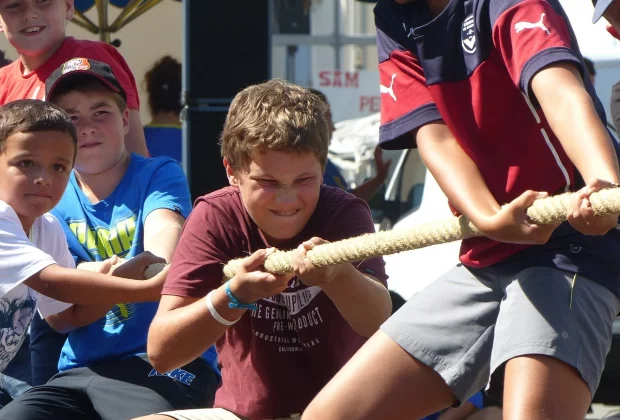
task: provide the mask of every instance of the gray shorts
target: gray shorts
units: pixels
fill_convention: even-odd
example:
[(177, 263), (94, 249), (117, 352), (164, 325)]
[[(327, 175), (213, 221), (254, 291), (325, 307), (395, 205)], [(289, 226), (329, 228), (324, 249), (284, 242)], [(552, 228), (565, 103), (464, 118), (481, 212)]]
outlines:
[(510, 359), (519, 356), (534, 354), (552, 356), (577, 369), (593, 396), (598, 386), (606, 357), (610, 348), (613, 321), (620, 308), (620, 301), (611, 291), (584, 277), (552, 268), (529, 268), (509, 277), (500, 275), (492, 269), (468, 269), (460, 264), (412, 297), (404, 306), (382, 325), (381, 329), (411, 355), (440, 374), (460, 401), (464, 401), (490, 383), (490, 395), (501, 400), (502, 384), (490, 380), (492, 373)]

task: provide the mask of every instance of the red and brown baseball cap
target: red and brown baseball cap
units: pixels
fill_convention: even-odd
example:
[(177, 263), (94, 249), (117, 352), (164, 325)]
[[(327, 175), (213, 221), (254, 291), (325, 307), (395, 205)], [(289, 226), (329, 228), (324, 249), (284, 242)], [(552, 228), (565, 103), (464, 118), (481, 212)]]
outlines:
[[(54, 92), (58, 87), (72, 82), (76, 83), (80, 78), (93, 77), (98, 79), (115, 92), (120, 93), (126, 100), (126, 94), (118, 81), (115, 77), (109, 65), (100, 61), (84, 58), (74, 58), (60, 65), (45, 81), (46, 98), (51, 98)], [(66, 87), (70, 88), (70, 85)]]

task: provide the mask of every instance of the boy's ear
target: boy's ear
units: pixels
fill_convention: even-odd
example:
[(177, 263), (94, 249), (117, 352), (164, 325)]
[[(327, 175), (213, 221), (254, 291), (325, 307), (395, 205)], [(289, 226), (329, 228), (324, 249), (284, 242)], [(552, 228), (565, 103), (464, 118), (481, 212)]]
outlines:
[(227, 158), (223, 158), (223, 163), (225, 167), (227, 177), (230, 185), (233, 186), (238, 186), (238, 179), (236, 175), (235, 176), (235, 171), (228, 161)]
[(124, 133), (125, 137), (128, 134), (129, 130), (130, 112), (129, 108), (125, 108), (125, 109), (122, 114), (123, 125)]
[(75, 13), (74, 0), (65, 0), (66, 8), (67, 10), (65, 18), (67, 21), (72, 19), (73, 18)]

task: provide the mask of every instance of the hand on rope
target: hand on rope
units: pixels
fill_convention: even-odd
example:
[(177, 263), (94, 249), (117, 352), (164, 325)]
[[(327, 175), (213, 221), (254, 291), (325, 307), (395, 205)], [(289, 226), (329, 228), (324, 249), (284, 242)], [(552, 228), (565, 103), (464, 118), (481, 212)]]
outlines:
[(292, 277), (292, 273), (273, 274), (260, 269), (265, 261), (275, 250), (274, 248), (258, 250), (248, 257), (239, 260), (239, 264), (235, 275), (231, 277), (230, 288), (233, 295), (242, 303), (249, 304), (258, 300), (276, 295), (283, 291), (287, 286)]
[(541, 224), (532, 223), (527, 214), (527, 209), (533, 205), (536, 200), (548, 197), (548, 194), (544, 192), (526, 191), (518, 197), (501, 207), (502, 208), (491, 216), (479, 220), (477, 225), (482, 235), (494, 240), (501, 242), (520, 244), (541, 244), (546, 243), (559, 223)]
[(620, 187), (620, 185), (597, 179), (596, 179), (580, 190), (571, 195), (571, 200), (573, 211), (569, 213), (567, 219), (575, 229), (584, 234), (589, 235), (601, 235), (606, 233), (612, 228), (616, 226), (618, 217), (614, 214), (596, 214), (590, 200), (590, 196), (599, 190)]
[(308, 286), (317, 286), (322, 288), (336, 278), (341, 265), (333, 265), (322, 267), (315, 267), (307, 256), (307, 253), (317, 246), (328, 243), (328, 241), (317, 237), (314, 237), (309, 240), (302, 243), (292, 254), (291, 263), (293, 270), (301, 282)]
[[(318, 245), (307, 251), (306, 256), (314, 267), (323, 267), (406, 251), (439, 244), (481, 236), (483, 232), (462, 216), (423, 224), (406, 229), (383, 231), (334, 242)], [(556, 196), (536, 199), (526, 211), (528, 223), (539, 225), (557, 224), (569, 219), (579, 231), (591, 229), (601, 234), (612, 228), (620, 212), (620, 188), (615, 188), (615, 184), (606, 183), (610, 188), (591, 193), (581, 190), (575, 193), (567, 193)], [(295, 255), (293, 251), (275, 251), (265, 259), (263, 266), (267, 272), (278, 274), (290, 273), (295, 270), (291, 262)], [(223, 269), (225, 279), (233, 278), (242, 259), (236, 259), (229, 262)], [(594, 218), (604, 215), (612, 215), (601, 219), (600, 224), (594, 222)], [(574, 212), (575, 204), (579, 204), (580, 216), (576, 217)], [(590, 184), (587, 188), (597, 188)], [(531, 197), (523, 201), (527, 202)]]

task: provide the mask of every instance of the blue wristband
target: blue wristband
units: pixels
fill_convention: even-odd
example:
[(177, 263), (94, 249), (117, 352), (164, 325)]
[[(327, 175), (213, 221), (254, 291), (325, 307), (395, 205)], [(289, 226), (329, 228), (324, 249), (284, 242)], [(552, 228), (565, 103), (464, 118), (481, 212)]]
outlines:
[(229, 308), (240, 309), (245, 309), (256, 310), (258, 306), (254, 303), (250, 304), (244, 304), (238, 301), (234, 295), (233, 295), (231, 290), (230, 287), (230, 281), (227, 281), (225, 285), (225, 290), (227, 294), (230, 301), (228, 304)]

